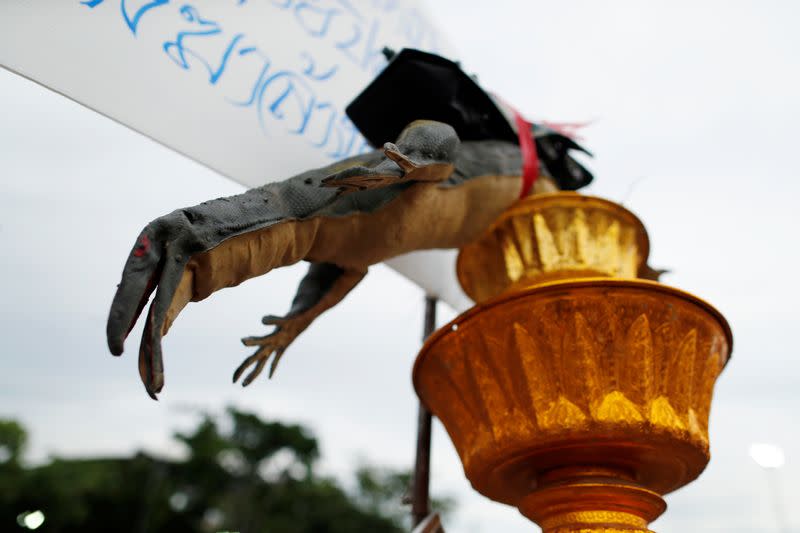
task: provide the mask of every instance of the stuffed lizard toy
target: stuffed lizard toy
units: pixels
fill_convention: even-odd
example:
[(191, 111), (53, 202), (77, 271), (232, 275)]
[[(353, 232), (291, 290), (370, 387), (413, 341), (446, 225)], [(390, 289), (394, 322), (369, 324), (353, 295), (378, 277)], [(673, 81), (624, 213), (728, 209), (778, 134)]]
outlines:
[[(404, 49), (348, 108), (348, 115), (371, 143), (382, 148), (233, 196), (178, 210), (154, 220), (142, 230), (128, 258), (110, 310), (107, 329), (109, 349), (115, 356), (123, 353), (123, 343), (154, 291), (155, 295), (147, 313), (139, 353), (139, 371), (147, 392), (154, 400), (164, 385), (161, 340), (187, 302), (203, 300), (215, 291), (303, 260), (311, 263), (286, 316), (265, 316), (261, 322), (275, 328), (269, 335), (242, 338), (244, 345), (258, 348), (233, 372), (234, 383), (252, 366), (242, 385), (249, 385), (271, 360), (270, 377), (287, 348), (319, 315), (342, 300), (365, 276), (369, 266), (414, 250), (461, 247), (480, 235), (505, 209), (523, 195), (560, 189), (577, 189), (593, 179), (567, 152), (581, 148), (568, 138), (546, 127), (515, 121), (456, 64), (436, 55)], [(538, 180), (526, 180), (523, 171), (526, 146), (538, 155)]]

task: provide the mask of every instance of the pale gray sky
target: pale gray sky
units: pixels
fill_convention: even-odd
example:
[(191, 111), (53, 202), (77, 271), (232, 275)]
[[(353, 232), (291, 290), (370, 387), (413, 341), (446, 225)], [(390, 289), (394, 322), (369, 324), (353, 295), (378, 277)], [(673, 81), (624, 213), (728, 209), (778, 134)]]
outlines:
[[(698, 481), (668, 497), (669, 511), (652, 526), (659, 532), (777, 532), (765, 475), (746, 455), (751, 441), (775, 442), (785, 448), (788, 464), (779, 472), (789, 529), (800, 532), (800, 424), (800, 364), (793, 335), (800, 324), (796, 303), (800, 298), (797, 278), (800, 180), (796, 164), (796, 129), (800, 119), (797, 24), (800, 6), (792, 2), (462, 2), (437, 0), (429, 8), (458, 51), (465, 68), (478, 74), (482, 83), (535, 119), (595, 121), (584, 133), (597, 181), (587, 192), (620, 201), (639, 215), (650, 231), (653, 264), (674, 270), (662, 281), (692, 292), (716, 305), (730, 320), (735, 335), (733, 359), (718, 383), (711, 416), (712, 462)], [(18, 418), (31, 429), (34, 457), (122, 453), (141, 447), (160, 453), (179, 452), (168, 445), (170, 430), (192, 423), (187, 406), (216, 410), (232, 403), (269, 417), (308, 423), (323, 441), (325, 470), (341, 475), (361, 459), (402, 467), (412, 464), (417, 401), (410, 384), (410, 368), (420, 344), (422, 293), (386, 267), (377, 266), (346, 301), (323, 317), (292, 346), (275, 377), (244, 389), (230, 385), (230, 373), (247, 353), (238, 337), (259, 333), (262, 314), (285, 312), (304, 267), (292, 267), (219, 294), (185, 310), (165, 341), (166, 387), (160, 403), (153, 402), (143, 393), (132, 352), (116, 360), (107, 353), (104, 337), (107, 308), (132, 241), (146, 222), (177, 207), (241, 191), (240, 187), (159, 145), (26, 80), (0, 70), (0, 246), (4, 252), (0, 268), (0, 415)], [(437, 424), (434, 434), (432, 490), (456, 495), (460, 505), (449, 532), (531, 531), (531, 526), (513, 509), (489, 502), (471, 491), (447, 436)]]

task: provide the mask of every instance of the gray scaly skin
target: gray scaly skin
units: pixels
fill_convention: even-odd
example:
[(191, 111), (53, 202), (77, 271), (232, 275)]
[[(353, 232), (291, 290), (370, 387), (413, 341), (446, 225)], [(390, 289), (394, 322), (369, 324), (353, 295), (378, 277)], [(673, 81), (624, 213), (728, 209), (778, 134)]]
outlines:
[[(305, 172), (281, 182), (270, 183), (235, 196), (208, 201), (196, 206), (177, 210), (153, 221), (144, 228), (128, 258), (110, 310), (107, 328), (108, 346), (114, 355), (122, 354), (124, 341), (153, 292), (155, 296), (148, 311), (139, 354), (139, 370), (147, 392), (154, 400), (164, 385), (161, 340), (168, 311), (188, 264), (200, 254), (211, 251), (228, 240), (292, 221), (305, 221), (321, 216), (322, 223), (352, 216), (369, 216), (379, 213), (415, 189), (415, 184), (429, 182), (431, 187), (446, 189), (459, 188), (480, 176), (520, 176), (521, 157), (518, 145), (501, 141), (460, 142), (452, 127), (439, 122), (417, 121), (407, 127), (395, 144), (387, 143), (384, 148), (325, 167)], [(332, 262), (311, 262), (308, 274), (301, 282), (289, 313), (285, 317), (265, 316), (262, 322), (276, 327), (270, 335), (242, 339), (246, 346), (260, 346), (234, 373), (234, 383), (250, 365), (256, 365), (242, 383), (247, 386), (260, 372), (273, 354), (270, 377), (286, 348), (317, 316), (337, 303), (362, 279), (366, 272)], [(373, 259), (378, 262), (409, 250), (390, 250)], [(437, 213), (418, 213), (437, 225)], [(441, 243), (432, 243), (431, 248), (452, 246), (453, 238)], [(361, 242), (358, 235), (351, 235), (352, 242)], [(195, 294), (194, 301), (208, 294)]]

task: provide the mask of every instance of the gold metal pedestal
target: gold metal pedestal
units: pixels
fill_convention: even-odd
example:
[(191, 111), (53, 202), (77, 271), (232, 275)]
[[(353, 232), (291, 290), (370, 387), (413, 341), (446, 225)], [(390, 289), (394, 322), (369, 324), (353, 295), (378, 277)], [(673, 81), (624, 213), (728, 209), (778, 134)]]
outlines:
[[(732, 340), (727, 322), (712, 306), (689, 294), (651, 281), (615, 277), (619, 272), (632, 276), (646, 265), (647, 237), (642, 224), (631, 214), (609, 202), (561, 193), (523, 200), (496, 223), (479, 242), (464, 249), (459, 260), (460, 280), (469, 279), (468, 291), (483, 301), (432, 335), (416, 360), (413, 377), (418, 395), (445, 426), (461, 458), (466, 475), (475, 489), (491, 499), (513, 505), (548, 533), (642, 531), (667, 508), (661, 496), (695, 479), (709, 462), (708, 417), (714, 382), (728, 360)], [(574, 272), (606, 277), (569, 277)]]

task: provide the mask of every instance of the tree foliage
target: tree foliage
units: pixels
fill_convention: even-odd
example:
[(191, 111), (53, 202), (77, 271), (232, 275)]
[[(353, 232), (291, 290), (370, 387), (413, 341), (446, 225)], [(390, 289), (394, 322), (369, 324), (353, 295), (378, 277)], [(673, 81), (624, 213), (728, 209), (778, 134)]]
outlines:
[(409, 473), (365, 466), (356, 471), (356, 489), (348, 493), (336, 480), (316, 475), (313, 468), (319, 456), (318, 441), (302, 426), (263, 421), (253, 414), (230, 408), (222, 420), (206, 415), (192, 432), (174, 435), (188, 450), (185, 460), (169, 460), (142, 453), (120, 458), (55, 459), (44, 465), (26, 468), (22, 460), (27, 434), (17, 422), (0, 421), (0, 472), (0, 531), (24, 530), (15, 525), (21, 513), (41, 510), (46, 517), (40, 531), (89, 533), (113, 531), (138, 533), (167, 531), (171, 532), (312, 533), (397, 532), (406, 530), (408, 509), (399, 503), (409, 483)]

